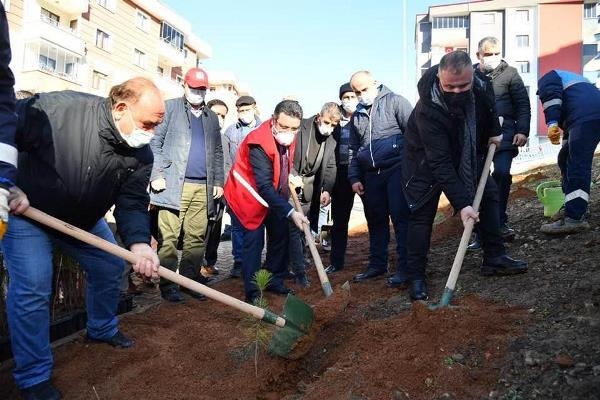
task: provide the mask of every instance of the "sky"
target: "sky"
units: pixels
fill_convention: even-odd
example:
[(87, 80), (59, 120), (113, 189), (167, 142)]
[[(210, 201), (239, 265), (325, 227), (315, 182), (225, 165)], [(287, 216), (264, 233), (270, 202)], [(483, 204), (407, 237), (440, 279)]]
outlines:
[[(339, 102), (338, 92), (340, 85), (348, 81), (351, 75), (358, 70), (370, 70), (377, 80), (408, 99), (414, 104), (416, 83), (415, 70), (415, 17), (417, 13), (426, 13), (430, 5), (449, 3), (453, 1), (406, 0), (406, 18), (403, 18), (403, 0), (309, 0), (287, 1), (262, 0), (246, 1), (223, 0), (203, 1), (161, 0), (167, 5), (191, 22), (194, 33), (213, 47), (213, 57), (202, 62), (207, 70), (232, 71), (240, 82), (248, 86), (251, 95), (256, 99), (263, 118), (271, 114), (276, 104), (285, 96), (296, 96), (303, 108), (306, 116), (315, 115), (326, 101)], [(403, 30), (403, 19), (408, 23)]]

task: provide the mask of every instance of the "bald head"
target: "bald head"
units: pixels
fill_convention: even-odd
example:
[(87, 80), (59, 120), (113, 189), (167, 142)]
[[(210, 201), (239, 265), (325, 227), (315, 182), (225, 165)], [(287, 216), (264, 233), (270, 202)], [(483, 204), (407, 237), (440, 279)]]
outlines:
[(350, 83), (352, 89), (361, 103), (366, 106), (370, 106), (373, 102), (378, 93), (377, 82), (369, 71), (363, 70), (355, 73), (351, 76)]
[(135, 77), (111, 88), (109, 96), (112, 107), (112, 114), (119, 131), (126, 136), (129, 135), (137, 129), (140, 129), (148, 133), (153, 133), (155, 127), (162, 122), (165, 111), (164, 100), (159, 90), (151, 80), (141, 77)]

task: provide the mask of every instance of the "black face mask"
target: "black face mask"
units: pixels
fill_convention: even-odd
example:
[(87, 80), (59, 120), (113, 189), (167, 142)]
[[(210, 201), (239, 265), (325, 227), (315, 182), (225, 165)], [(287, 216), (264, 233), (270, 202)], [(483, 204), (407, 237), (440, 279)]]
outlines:
[(462, 109), (466, 106), (470, 99), (471, 91), (467, 90), (462, 92), (457, 93), (451, 92), (442, 92), (444, 100), (446, 104), (450, 110), (457, 110)]

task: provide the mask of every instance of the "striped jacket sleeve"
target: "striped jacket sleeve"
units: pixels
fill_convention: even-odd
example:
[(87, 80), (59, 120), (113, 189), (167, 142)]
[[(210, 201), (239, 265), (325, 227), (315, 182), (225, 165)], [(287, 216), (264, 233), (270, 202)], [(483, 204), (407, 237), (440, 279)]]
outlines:
[(16, 171), (17, 157), (18, 153), (15, 144), (15, 133), (17, 120), (15, 110), (14, 77), (9, 67), (11, 56), (8, 26), (6, 15), (3, 5), (0, 2), (0, 186), (6, 188), (14, 185), (16, 180)]

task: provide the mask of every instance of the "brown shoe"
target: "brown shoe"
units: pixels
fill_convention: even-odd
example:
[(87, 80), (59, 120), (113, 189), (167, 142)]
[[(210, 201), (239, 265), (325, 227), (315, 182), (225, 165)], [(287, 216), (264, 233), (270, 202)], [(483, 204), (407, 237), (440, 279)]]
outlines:
[(214, 266), (210, 265), (206, 266), (203, 266), (201, 269), (201, 274), (206, 277), (214, 276), (219, 274), (219, 269)]

